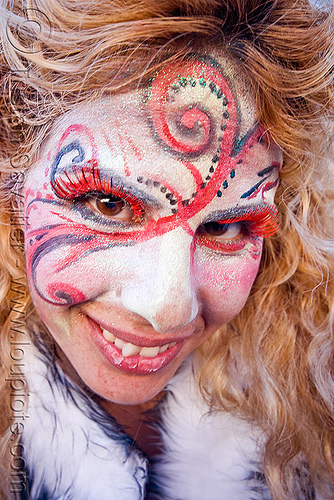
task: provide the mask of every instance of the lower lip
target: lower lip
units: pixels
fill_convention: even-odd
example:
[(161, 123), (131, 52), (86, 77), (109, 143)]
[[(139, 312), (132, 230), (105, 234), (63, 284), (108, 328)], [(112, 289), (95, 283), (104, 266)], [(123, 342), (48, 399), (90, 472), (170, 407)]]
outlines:
[(119, 349), (114, 344), (109, 342), (103, 337), (101, 329), (96, 323), (91, 320), (94, 324), (93, 335), (97, 347), (110, 364), (125, 372), (138, 375), (144, 375), (156, 372), (162, 369), (174, 360), (177, 355), (180, 351), (185, 341), (176, 342), (176, 345), (170, 348), (166, 351), (152, 358), (143, 357), (138, 354), (130, 357), (124, 357)]

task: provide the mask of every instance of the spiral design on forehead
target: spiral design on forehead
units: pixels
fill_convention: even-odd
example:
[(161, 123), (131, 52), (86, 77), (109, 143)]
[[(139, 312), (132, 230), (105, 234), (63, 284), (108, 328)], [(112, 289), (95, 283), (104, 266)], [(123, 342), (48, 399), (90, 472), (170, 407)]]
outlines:
[(229, 108), (235, 109), (233, 96), (229, 85), (226, 79), (220, 71), (218, 65), (210, 61), (188, 61), (183, 63), (170, 65), (160, 71), (152, 83), (150, 97), (148, 101), (148, 105), (152, 122), (158, 137), (165, 147), (167, 146), (170, 151), (194, 159), (204, 153), (217, 135), (216, 127), (229, 117)]

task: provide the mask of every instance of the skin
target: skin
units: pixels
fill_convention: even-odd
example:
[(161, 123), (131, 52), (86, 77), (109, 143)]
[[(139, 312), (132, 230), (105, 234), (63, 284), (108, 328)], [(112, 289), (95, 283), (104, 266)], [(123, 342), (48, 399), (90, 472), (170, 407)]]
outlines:
[[(242, 78), (233, 64), (221, 56), (199, 57), (177, 66), (166, 67), (157, 74), (148, 89), (134, 91), (80, 106), (63, 116), (54, 126), (42, 149), (40, 158), (28, 173), (25, 187), (27, 269), (30, 289), (37, 310), (64, 354), (63, 363), (68, 371), (73, 368), (82, 380), (99, 396), (112, 403), (134, 405), (150, 401), (163, 389), (186, 357), (206, 340), (222, 325), (234, 318), (244, 306), (257, 273), (261, 256), (263, 237), (274, 232), (276, 226), (274, 199), (282, 155), (257, 123), (255, 113)], [(164, 353), (151, 357), (135, 355), (123, 358), (120, 350), (103, 337), (103, 330), (140, 347), (169, 346)]]

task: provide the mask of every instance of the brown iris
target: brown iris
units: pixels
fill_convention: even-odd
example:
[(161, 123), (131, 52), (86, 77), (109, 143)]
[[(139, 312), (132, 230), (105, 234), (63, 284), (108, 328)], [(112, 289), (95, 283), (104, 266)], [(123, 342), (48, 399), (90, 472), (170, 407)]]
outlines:
[(126, 202), (122, 199), (117, 197), (111, 196), (107, 196), (109, 197), (97, 198), (96, 201), (96, 208), (104, 215), (109, 216), (113, 216), (117, 215), (125, 208), (126, 204)]

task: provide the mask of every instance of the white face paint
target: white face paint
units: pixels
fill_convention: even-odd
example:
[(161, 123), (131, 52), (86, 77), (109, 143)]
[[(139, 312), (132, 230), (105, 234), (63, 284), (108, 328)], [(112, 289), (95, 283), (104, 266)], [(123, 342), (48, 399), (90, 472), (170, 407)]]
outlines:
[(252, 106), (232, 65), (226, 59), (198, 58), (175, 66), (168, 66), (159, 72), (148, 89), (111, 97), (81, 106), (63, 116), (54, 127), (39, 160), (29, 173), (26, 183), (26, 246), (28, 277), (34, 302), (50, 332), (84, 382), (96, 393), (113, 402), (134, 404), (149, 400), (163, 388), (187, 355), (204, 342), (217, 328), (237, 315), (246, 301), (259, 267), (263, 237), (273, 233), (277, 225), (274, 197), (282, 154), (257, 124)]

